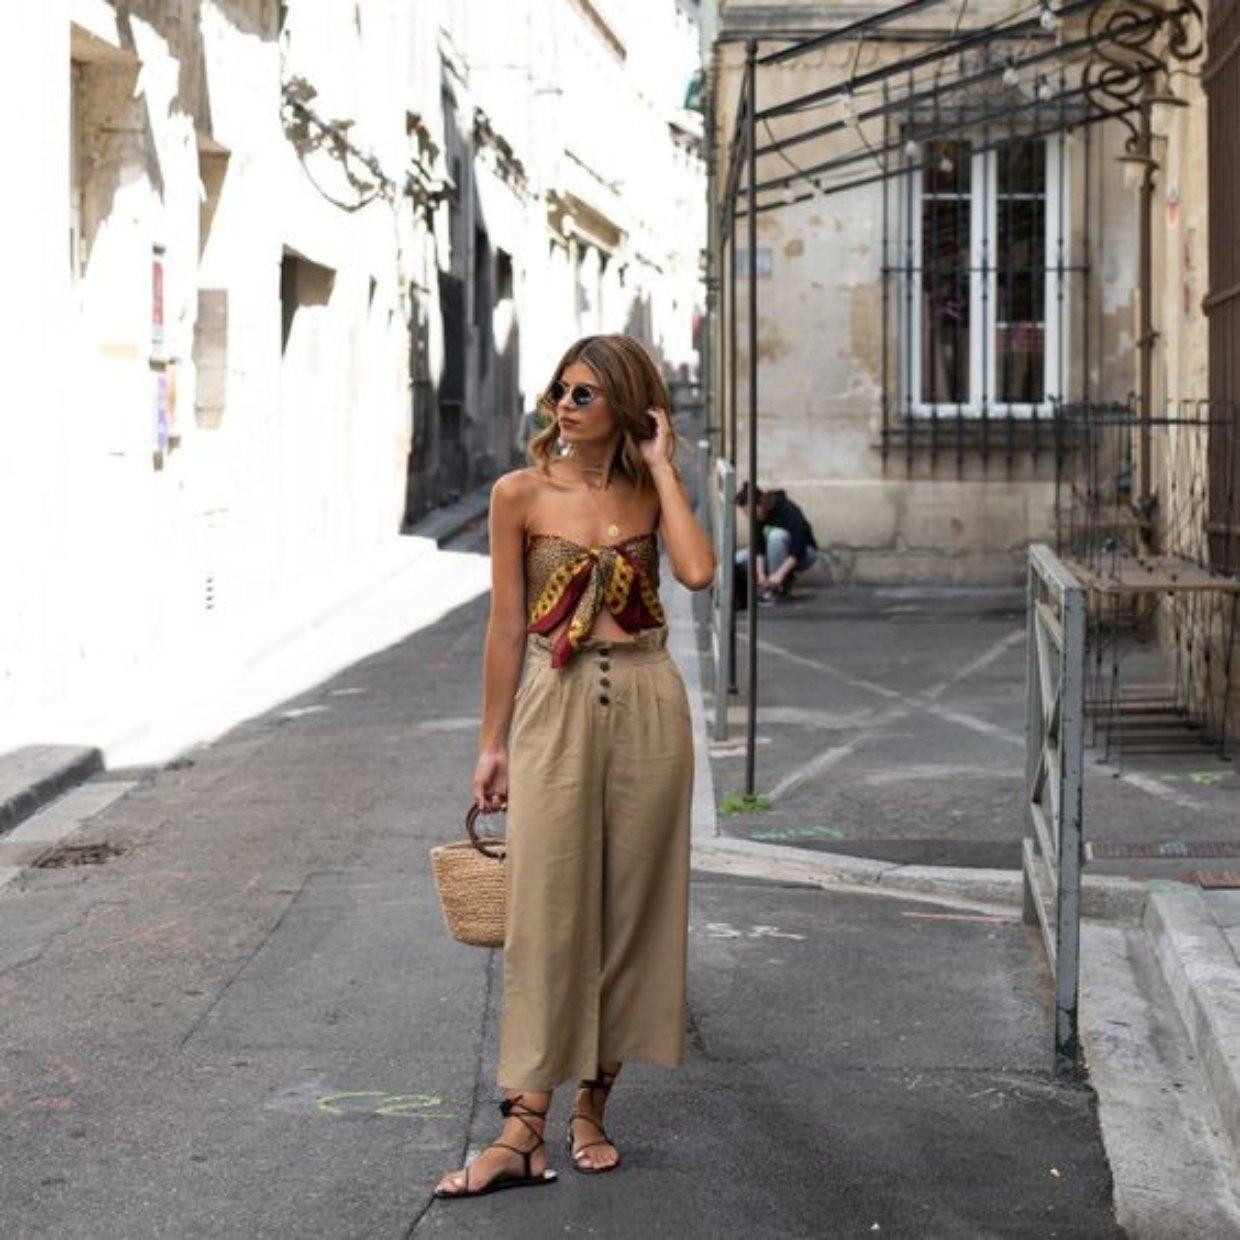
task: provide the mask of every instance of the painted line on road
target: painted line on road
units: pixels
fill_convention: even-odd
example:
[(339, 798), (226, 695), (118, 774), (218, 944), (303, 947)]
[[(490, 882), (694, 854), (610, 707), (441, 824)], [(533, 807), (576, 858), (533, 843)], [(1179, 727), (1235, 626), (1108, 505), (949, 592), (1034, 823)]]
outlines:
[(1026, 633), (1023, 627), (1006, 634), (975, 659), (939, 684), (914, 697), (929, 702), (934, 701), (950, 688), (989, 666), (1005, 653), (1010, 647), (1025, 639)]
[(901, 915), (909, 919), (939, 922), (958, 922), (996, 924), (1020, 924), (1020, 917), (984, 914), (944, 913), (931, 913), (915, 911), (903, 911)]
[[(855, 676), (841, 668), (823, 661), (798, 654), (766, 639), (760, 639), (758, 643), (759, 650), (775, 654), (790, 662), (810, 668), (850, 686), (859, 688), (888, 700), (905, 700), (905, 695), (872, 681)], [(738, 631), (738, 642), (744, 643), (746, 635)]]
[(796, 787), (829, 771), (854, 752), (868, 736), (860, 735), (844, 745), (829, 748), (802, 764), (776, 783), (767, 793), (770, 799), (777, 800)]

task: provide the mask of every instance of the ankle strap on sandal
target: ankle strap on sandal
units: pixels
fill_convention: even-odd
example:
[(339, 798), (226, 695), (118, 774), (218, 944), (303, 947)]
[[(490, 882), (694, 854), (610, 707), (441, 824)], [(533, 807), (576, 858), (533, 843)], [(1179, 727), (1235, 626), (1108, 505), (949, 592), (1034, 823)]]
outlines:
[[(531, 1149), (536, 1149), (543, 1144), (544, 1134), (530, 1122), (531, 1117), (545, 1120), (548, 1112), (535, 1110), (523, 1102), (522, 1098), (519, 1094), (516, 1098), (502, 1100), (499, 1105), (500, 1113), (506, 1118), (513, 1118), (519, 1121), (536, 1139), (536, 1143)], [(515, 1149), (516, 1147), (509, 1146), (506, 1148)]]
[(499, 1103), (499, 1108), (505, 1117), (512, 1116), (519, 1119), (525, 1116), (540, 1118), (546, 1118), (548, 1112), (536, 1110), (530, 1107), (522, 1100), (522, 1095), (512, 1098), (505, 1098)]

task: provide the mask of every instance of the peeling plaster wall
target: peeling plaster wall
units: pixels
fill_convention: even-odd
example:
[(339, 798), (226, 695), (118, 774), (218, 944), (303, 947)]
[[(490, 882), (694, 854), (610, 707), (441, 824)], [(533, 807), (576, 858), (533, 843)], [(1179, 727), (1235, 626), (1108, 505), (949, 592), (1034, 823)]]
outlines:
[[(1190, 106), (1174, 111), (1166, 137), (1157, 142), (1156, 156), (1162, 165), (1156, 184), (1154, 226), (1156, 298), (1153, 305), (1157, 338), (1154, 366), (1159, 403), (1173, 409), (1186, 402), (1190, 410), (1209, 395), (1209, 326), (1202, 302), (1209, 291), (1210, 229), (1207, 166), (1207, 109), (1203, 89), (1195, 76), (1180, 75), (1175, 88)], [(1157, 622), (1164, 649), (1190, 670), (1197, 702), (1211, 698), (1216, 717), (1226, 717), (1231, 734), (1240, 719), (1240, 675), (1234, 675), (1229, 697), (1223, 687), (1221, 672), (1230, 656), (1232, 667), (1240, 667), (1240, 634), (1231, 623), (1232, 601), (1220, 596), (1202, 596), (1194, 600), (1173, 597), (1158, 609)], [(1165, 499), (1159, 510), (1160, 537), (1166, 549), (1192, 557), (1202, 555), (1201, 531), (1171, 522), (1167, 497), (1186, 494), (1209, 476), (1204, 440), (1176, 430), (1166, 441), (1166, 449), (1154, 463), (1156, 493)]]
[[(999, 452), (988, 464), (967, 455), (958, 473), (950, 436), (935, 467), (920, 453), (909, 471), (898, 445), (884, 465), (880, 449), (882, 416), (882, 188), (877, 184), (760, 214), (757, 245), (771, 254), (771, 275), (759, 278), (759, 482), (787, 488), (805, 508), (840, 578), (876, 582), (931, 580), (965, 583), (1010, 583), (1022, 580), (1027, 543), (1054, 537), (1053, 454), (1018, 451), (1010, 469)], [(1114, 160), (1123, 148), (1120, 134), (1096, 127), (1088, 144), (1079, 137), (1065, 150), (1070, 182), (1081, 184), (1088, 145), (1093, 186), (1089, 388), (1093, 399), (1124, 399), (1135, 385), (1136, 204)], [(844, 80), (854, 66), (863, 74), (901, 53), (892, 45), (875, 41), (820, 51), (759, 71), (760, 107)], [(725, 30), (828, 27), (873, 11), (871, 5), (728, 4), (721, 10)], [(726, 41), (713, 49), (718, 101), (714, 138), (722, 182), (743, 72), (744, 44)], [(738, 283), (739, 471), (745, 473), (747, 330), (747, 287), (743, 276)], [(853, 147), (836, 136), (803, 143), (790, 152), (799, 166), (811, 166)], [(1079, 392), (1085, 374), (1079, 322), (1069, 322), (1068, 382)], [(1080, 251), (1086, 227), (1081, 203), (1070, 198), (1069, 229)], [(1022, 8), (1016, 3), (981, 5), (976, 16), (997, 20)], [(802, 130), (775, 117), (760, 140)], [(759, 178), (790, 171), (771, 156), (760, 165)], [(741, 219), (737, 245), (746, 246), (746, 220)], [(892, 191), (892, 236), (898, 235)]]
[[(419, 394), (434, 404), (448, 352), (439, 279), (455, 260), (472, 297), (475, 221), (512, 257), (512, 296), (466, 320), (469, 374), (464, 452), (476, 483), (517, 461), (516, 415), (545, 385), (550, 367), (583, 326), (641, 331), (671, 371), (694, 373), (705, 221), (699, 117), (680, 106), (700, 53), (690, 8), (669, 2), (655, 19), (643, 0), (607, 5), (628, 50), (606, 93), (580, 69), (583, 54), (605, 55), (575, 3), (534, 0), (290, 0), (26, 0), (12, 6), (0, 52), (0, 82), (19, 185), (6, 184), (1, 212), (10, 246), (3, 310), (5, 365), (0, 376), (0, 544), (6, 605), (0, 609), (0, 746), (54, 737), (44, 722), (115, 698), (142, 699), (163, 670), (194, 664), (205, 677), (241, 675), (246, 663), (354, 587), (398, 534), (409, 491), (440, 481), (440, 409), (414, 446), (409, 328), (419, 322), (427, 338)], [(314, 87), (311, 105), (402, 186), (416, 156), (440, 179), (449, 121), (470, 131), (461, 177), (471, 215), (453, 256), (447, 205), (416, 211), (404, 197), (345, 210), (361, 196), (330, 152), (294, 149), (281, 121), (281, 83), (299, 77)], [(615, 260), (599, 267), (600, 304), (582, 316), (564, 237), (553, 237), (546, 197), (572, 156), (593, 207), (608, 180), (622, 240)], [(161, 372), (168, 384), (173, 437), (157, 452), (155, 395)], [(162, 246), (164, 323), (162, 351), (153, 345), (153, 261)], [(501, 143), (524, 165), (529, 193), (517, 193), (496, 152)], [(442, 86), (456, 70), (457, 116), (445, 112)], [(477, 108), (498, 141), (472, 144)], [(71, 218), (80, 241), (74, 265), (66, 251)]]
[[(47, 738), (57, 710), (142, 698), (160, 669), (186, 662), (230, 671), (295, 621), (288, 608), (333, 587), (399, 526), (408, 438), (406, 295), (411, 270), (393, 245), (393, 213), (384, 203), (350, 214), (329, 206), (314, 188), (281, 129), (277, 5), (268, 0), (66, 1), (19, 7), (0, 54), (0, 77), (21, 86), (32, 157), (26, 164), (29, 196), (41, 206), (5, 223), (41, 261), (17, 266), (3, 300), (29, 320), (21, 360), (4, 371), (4, 466), (23, 475), (23, 486), (0, 488), (6, 551), (20, 566), (7, 580), (0, 643), (0, 746)], [(290, 35), (289, 54), (306, 74), (318, 74), (318, 105), (329, 116), (352, 116), (354, 140), (403, 176), (405, 153), (404, 99), (388, 60), (402, 33), (395, 17), (370, 5), (359, 28), (349, 6), (333, 7), (339, 18)], [(335, 273), (326, 303), (299, 310), (287, 360), (281, 356), (281, 260), (291, 250)], [(221, 318), (213, 350), (218, 409), (199, 420), (196, 339), (204, 292)], [(171, 436), (160, 451), (155, 412), (160, 378), (167, 384)], [(163, 343), (155, 341), (153, 269), (157, 255), (163, 264)], [(351, 196), (327, 155), (310, 161), (328, 191)], [(66, 236), (75, 206), (81, 226), (76, 272), (67, 260)], [(215, 164), (208, 211), (200, 152)], [(76, 152), (78, 195), (71, 194), (69, 169)]]

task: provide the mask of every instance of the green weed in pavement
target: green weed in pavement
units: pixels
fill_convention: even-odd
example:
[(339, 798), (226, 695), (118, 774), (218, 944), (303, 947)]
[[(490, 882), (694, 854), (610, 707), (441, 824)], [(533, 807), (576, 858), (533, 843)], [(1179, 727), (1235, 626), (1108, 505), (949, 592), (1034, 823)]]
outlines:
[(719, 814), (726, 817), (746, 813), (765, 811), (773, 808), (771, 801), (766, 797), (759, 794), (740, 794), (725, 794), (719, 806)]

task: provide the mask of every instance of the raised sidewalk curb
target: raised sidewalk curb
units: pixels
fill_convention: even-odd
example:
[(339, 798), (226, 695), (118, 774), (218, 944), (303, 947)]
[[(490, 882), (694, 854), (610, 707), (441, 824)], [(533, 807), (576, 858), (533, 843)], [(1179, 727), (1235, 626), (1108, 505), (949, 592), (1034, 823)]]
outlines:
[(8, 831), (69, 789), (79, 784), (103, 768), (103, 757), (98, 747), (42, 744), (25, 746), (0, 755), (0, 834)]
[(68, 790), (0, 838), (0, 892), (29, 868), (70, 841), (77, 831), (129, 792), (138, 783), (135, 779), (90, 779)]
[(429, 538), (441, 548), (473, 522), (486, 515), (489, 507), (490, 487), (489, 483), (470, 492), (457, 501), (427, 513), (402, 532), (407, 535)]
[(1158, 962), (1192, 1042), (1234, 1155), (1240, 1160), (1240, 963), (1223, 929), (1212, 915), (1208, 899), (1199, 890), (1186, 884), (1170, 883), (1149, 892), (1142, 921)]
[[(722, 836), (707, 838), (700, 835), (694, 840), (693, 863), (699, 868), (745, 876), (773, 878), (825, 887), (834, 886), (867, 887), (884, 893), (936, 898), (1020, 909), (1023, 904), (1022, 875), (1017, 871), (912, 865), (871, 860), (846, 854), (825, 853)], [(1134, 922), (1140, 921), (1148, 894), (1144, 884), (1110, 876), (1086, 877), (1082, 889), (1083, 916), (1100, 920)]]

